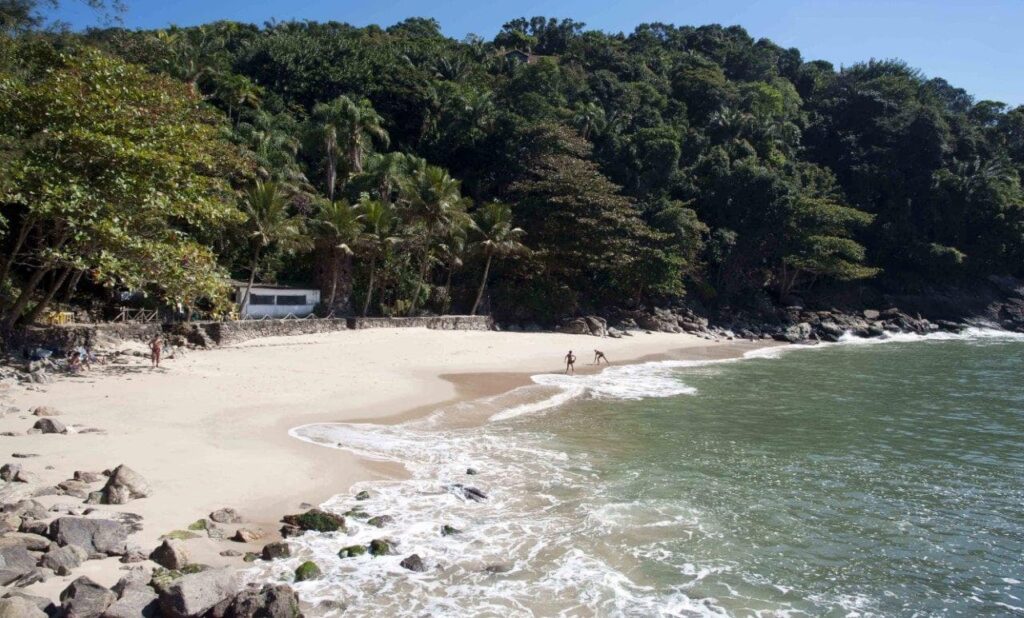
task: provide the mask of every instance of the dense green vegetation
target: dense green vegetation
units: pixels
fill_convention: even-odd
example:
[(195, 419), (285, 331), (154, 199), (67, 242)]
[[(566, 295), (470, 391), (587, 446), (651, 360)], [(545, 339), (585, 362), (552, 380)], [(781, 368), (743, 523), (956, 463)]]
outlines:
[(157, 31), (96, 30), (74, 35), (5, 28), (0, 54), (0, 197), (4, 219), (3, 308), (5, 323), (34, 318), (50, 302), (112, 289), (140, 289), (191, 309), (216, 310), (222, 277), (290, 283), (319, 282), (329, 311), (393, 315), (433, 311), (489, 311), (505, 319), (548, 321), (583, 311), (646, 307), (691, 299), (705, 305), (762, 308), (813, 291), (842, 291), (858, 286), (905, 290), (967, 283), (990, 274), (1024, 275), (1024, 108), (983, 100), (896, 61), (872, 61), (841, 69), (748, 35), (741, 27), (644, 25), (627, 35), (588, 31), (577, 21), (535, 18), (511, 21), (493, 41), (447, 39), (433, 20), (410, 19), (385, 29), (333, 23), (214, 24)]

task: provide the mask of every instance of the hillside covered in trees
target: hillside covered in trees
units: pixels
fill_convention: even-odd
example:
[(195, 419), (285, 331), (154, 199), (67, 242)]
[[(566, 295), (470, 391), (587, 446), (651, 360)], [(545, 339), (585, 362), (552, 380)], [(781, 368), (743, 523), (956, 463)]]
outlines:
[(324, 289), (325, 311), (394, 315), (434, 312), (489, 312), (506, 321), (550, 323), (574, 314), (690, 303), (755, 311), (805, 298), (854, 299), (885, 291), (920, 293), (938, 287), (968, 286), (990, 275), (1024, 276), (1024, 108), (973, 99), (967, 92), (891, 59), (838, 68), (750, 35), (741, 27), (647, 24), (626, 35), (593, 31), (572, 20), (514, 19), (492, 40), (446, 38), (432, 19), (410, 19), (386, 28), (327, 23), (214, 24), (154, 31), (99, 29), (77, 34), (45, 32), (8, 14), (0, 42), (0, 194), (3, 220), (2, 299), (5, 325), (36, 318), (49, 304), (107, 297), (114, 290), (147, 290), (151, 299), (197, 311), (218, 312), (225, 279), (318, 284)]

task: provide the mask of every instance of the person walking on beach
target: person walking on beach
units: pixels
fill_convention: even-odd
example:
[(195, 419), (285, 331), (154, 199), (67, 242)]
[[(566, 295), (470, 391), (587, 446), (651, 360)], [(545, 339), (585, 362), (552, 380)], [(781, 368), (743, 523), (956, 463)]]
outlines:
[(566, 364), (566, 368), (565, 373), (574, 375), (574, 365), (576, 358), (572, 351), (570, 350), (565, 357)]
[(154, 368), (158, 368), (160, 364), (161, 355), (163, 343), (160, 335), (156, 335), (149, 343), (151, 354), (151, 366)]
[(595, 349), (594, 352), (595, 354), (593, 364), (600, 365), (601, 361), (603, 360), (607, 366), (610, 364), (603, 352)]

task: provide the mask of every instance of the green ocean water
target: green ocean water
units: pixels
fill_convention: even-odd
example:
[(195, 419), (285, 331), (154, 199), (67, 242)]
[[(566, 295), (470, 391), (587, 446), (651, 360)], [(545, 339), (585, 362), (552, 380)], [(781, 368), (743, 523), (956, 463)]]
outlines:
[[(586, 461), (592, 484), (569, 500), (572, 509), (589, 522), (574, 531), (582, 551), (615, 566), (645, 596), (664, 599), (658, 611), (673, 614), (673, 595), (681, 595), (713, 612), (741, 615), (1024, 615), (1024, 341), (987, 339), (934, 341), (839, 346), (783, 353), (779, 357), (676, 370), (677, 379), (696, 389), (696, 394), (637, 400), (582, 399), (548, 414), (521, 419), (519, 428), (536, 434), (549, 447)], [(679, 604), (681, 616), (695, 611), (693, 605)], [(631, 613), (621, 605), (607, 613)]]
[[(979, 331), (969, 338), (896, 336), (895, 341), (765, 349), (746, 359), (711, 363), (670, 361), (612, 367), (599, 374), (573, 377), (546, 373), (512, 396), (451, 409), (399, 425), (351, 424), (309, 425), (292, 430), (298, 439), (405, 464), (412, 479), (364, 482), (323, 505), (342, 514), (355, 507), (394, 518), (383, 530), (351, 516), (347, 534), (311, 534), (292, 540), (293, 558), (256, 567), (256, 577), (272, 581), (287, 579), (302, 560), (314, 559), (324, 571), (323, 579), (297, 584), (301, 596), (318, 607), (308, 615), (501, 617), (652, 616), (1024, 616), (1024, 338)], [(385, 535), (397, 549), (388, 557), (338, 558), (340, 549)], [(412, 574), (399, 563), (415, 552), (428, 570)], [(488, 494), (487, 500), (468, 500), (461, 488), (469, 484)], [(354, 500), (359, 490), (371, 492), (369, 501)], [(440, 535), (442, 525), (460, 531)]]

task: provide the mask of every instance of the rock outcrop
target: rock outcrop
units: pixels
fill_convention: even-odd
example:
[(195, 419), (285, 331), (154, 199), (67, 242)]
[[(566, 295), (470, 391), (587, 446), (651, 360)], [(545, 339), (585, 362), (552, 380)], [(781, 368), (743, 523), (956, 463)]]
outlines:
[(134, 499), (144, 498), (150, 495), (151, 489), (147, 481), (138, 473), (122, 464), (115, 468), (108, 479), (106, 484), (101, 491), (101, 503), (117, 505), (125, 504)]

